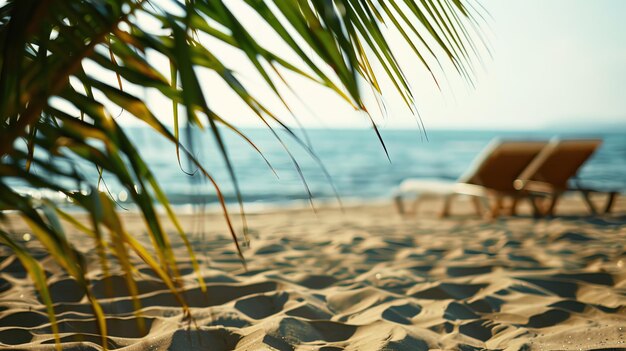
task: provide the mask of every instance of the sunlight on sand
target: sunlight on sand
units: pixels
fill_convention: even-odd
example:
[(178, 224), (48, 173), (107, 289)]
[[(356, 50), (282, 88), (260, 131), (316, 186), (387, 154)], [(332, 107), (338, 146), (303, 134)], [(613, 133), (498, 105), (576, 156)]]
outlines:
[[(204, 268), (202, 272), (209, 286), (205, 295), (195, 283), (193, 270), (181, 243), (175, 243), (185, 281), (185, 296), (193, 312), (193, 321), (184, 320), (176, 299), (145, 264), (136, 258), (136, 277), (146, 328), (142, 331), (134, 319), (133, 304), (121, 270), (114, 268), (110, 277), (103, 276), (94, 251), (83, 245), (91, 266), (93, 290), (107, 315), (109, 348), (131, 350), (184, 350), (209, 348), (213, 350), (310, 350), (314, 349), (335, 350), (407, 350), (460, 348), (563, 349), (625, 347), (626, 264), (626, 237), (624, 213), (626, 202), (622, 197), (617, 204), (617, 214), (603, 218), (577, 217), (586, 210), (579, 198), (564, 201), (565, 217), (537, 220), (525, 215), (489, 221), (462, 214), (442, 221), (434, 215), (439, 204), (434, 199), (415, 217), (401, 218), (389, 204), (347, 208), (346, 212), (324, 207), (316, 215), (309, 209), (295, 209), (253, 214), (249, 218), (253, 234), (252, 246), (245, 252), (249, 271), (244, 271), (225, 229), (214, 224), (223, 222), (218, 213), (204, 216), (206, 233), (194, 236), (194, 244)], [(2, 308), (0, 315), (0, 342), (16, 347), (52, 349), (54, 344), (47, 315), (19, 261), (4, 249), (0, 277)], [(100, 339), (88, 302), (72, 279), (68, 278), (43, 251), (37, 255), (48, 271), (64, 348), (100, 350)], [(125, 217), (128, 228), (140, 230), (141, 219), (131, 213)], [(198, 218), (182, 216), (187, 225), (197, 224)], [(469, 204), (461, 202), (461, 213), (472, 213)], [(26, 243), (35, 249), (36, 242)]]

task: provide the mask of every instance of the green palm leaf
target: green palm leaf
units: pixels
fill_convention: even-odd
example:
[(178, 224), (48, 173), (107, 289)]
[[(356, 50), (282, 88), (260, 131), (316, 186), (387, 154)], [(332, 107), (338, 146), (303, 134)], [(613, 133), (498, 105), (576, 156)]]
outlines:
[[(62, 1), (6, 0), (0, 7), (0, 219), (13, 211), (31, 226), (33, 233), (53, 258), (79, 283), (92, 305), (106, 349), (106, 323), (98, 301), (93, 297), (81, 254), (72, 246), (58, 217), (93, 240), (105, 276), (109, 271), (108, 252), (114, 255), (123, 271), (133, 297), (138, 323), (142, 320), (129, 257), (134, 253), (153, 269), (177, 298), (186, 314), (190, 313), (180, 291), (182, 282), (169, 238), (154, 205), (160, 203), (188, 250), (202, 290), (206, 288), (192, 246), (160, 186), (138, 150), (111, 112), (123, 110), (159, 133), (174, 146), (180, 166), (182, 156), (213, 185), (234, 241), (243, 262), (239, 239), (218, 183), (180, 139), (180, 128), (206, 128), (214, 138), (236, 192), (245, 240), (247, 228), (244, 212), (244, 197), (239, 188), (236, 172), (222, 135), (223, 130), (232, 130), (263, 156), (252, 140), (237, 128), (232, 116), (218, 116), (212, 108), (213, 91), (207, 94), (196, 71), (201, 68), (216, 74), (275, 136), (278, 143), (282, 144), (309, 191), (298, 163), (275, 129), (282, 129), (318, 161), (308, 142), (303, 140), (238, 79), (237, 67), (230, 67), (211, 46), (205, 46), (202, 38), (212, 38), (241, 52), (261, 79), (290, 112), (290, 106), (280, 93), (282, 87), (289, 87), (281, 72), (290, 72), (332, 90), (354, 108), (367, 111), (360, 88), (364, 82), (380, 95), (379, 74), (387, 77), (410, 109), (414, 109), (414, 98), (408, 82), (388, 42), (389, 27), (396, 29), (418, 61), (436, 80), (442, 61), (448, 61), (471, 82), (473, 63), (485, 42), (475, 28), (484, 11), (471, 0), (272, 0), (239, 0), (257, 15), (259, 23), (275, 34), (288, 53), (261, 44), (242, 22), (230, 1), (216, 0), (175, 1), (159, 0), (84, 0)], [(110, 194), (98, 192), (99, 179), (91, 179), (72, 165), (78, 162), (97, 168), (100, 175), (117, 179), (143, 217), (153, 249), (146, 248), (125, 229)], [(12, 240), (12, 232), (2, 224), (0, 242), (8, 246), (25, 265), (47, 308), (55, 335), (58, 330), (43, 268), (29, 251)], [(61, 193), (75, 205), (87, 211), (90, 222), (83, 223), (51, 201), (37, 200), (12, 188), (12, 183)], [(163, 121), (135, 91), (150, 88), (172, 105), (172, 121)], [(170, 62), (166, 71), (147, 58), (155, 54)], [(184, 121), (179, 114), (179, 109), (186, 111)], [(373, 130), (383, 142), (373, 121)], [(164, 123), (174, 124), (171, 131)]]

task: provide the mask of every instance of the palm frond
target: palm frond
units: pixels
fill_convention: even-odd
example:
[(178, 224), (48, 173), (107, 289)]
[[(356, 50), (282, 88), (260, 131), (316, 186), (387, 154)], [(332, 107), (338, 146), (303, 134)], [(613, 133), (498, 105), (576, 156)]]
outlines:
[[(131, 293), (137, 296), (128, 256), (133, 252), (148, 264), (176, 296), (186, 313), (190, 313), (179, 291), (181, 280), (169, 238), (155, 207), (161, 204), (187, 247), (203, 291), (204, 283), (193, 249), (166, 196), (138, 150), (111, 112), (123, 110), (156, 131), (174, 145), (179, 163), (183, 156), (214, 186), (239, 255), (243, 259), (236, 230), (217, 182), (180, 139), (180, 127), (207, 128), (214, 138), (236, 192), (240, 213), (244, 213), (244, 202), (229, 151), (222, 137), (222, 130), (232, 130), (256, 149), (254, 142), (241, 132), (232, 116), (219, 116), (210, 102), (218, 93), (203, 85), (199, 70), (212, 71), (274, 134), (278, 142), (285, 145), (274, 128), (282, 129), (315, 157), (310, 145), (301, 139), (238, 78), (237, 67), (230, 67), (204, 39), (210, 38), (242, 53), (268, 88), (290, 110), (280, 91), (289, 84), (282, 75), (287, 72), (329, 88), (356, 109), (367, 111), (360, 87), (364, 82), (380, 95), (380, 74), (389, 79), (408, 107), (414, 110), (414, 96), (387, 37), (395, 29), (421, 64), (436, 81), (443, 61), (449, 62), (459, 74), (471, 81), (474, 63), (481, 52), (482, 38), (475, 30), (481, 7), (472, 5), (473, 0), (273, 0), (239, 0), (238, 5), (251, 9), (259, 23), (274, 34), (289, 53), (264, 46), (239, 17), (232, 2), (221, 0), (170, 1), (116, 0), (90, 0), (60, 1), (10, 0), (0, 7), (0, 218), (16, 211), (31, 227), (34, 234), (55, 260), (77, 281), (90, 300), (106, 348), (106, 325), (100, 305), (91, 293), (82, 256), (67, 237), (58, 216), (94, 241), (104, 273), (108, 274), (107, 252), (114, 254), (125, 274)], [(91, 165), (119, 182), (144, 218), (153, 249), (144, 247), (124, 229), (111, 196), (98, 190), (98, 179), (89, 179), (75, 164)], [(47, 307), (55, 334), (55, 319), (42, 268), (25, 247), (14, 241), (9, 230), (0, 229), (0, 242), (12, 249), (28, 270)], [(91, 223), (82, 223), (52, 202), (39, 200), (14, 189), (15, 184), (59, 193), (89, 214)], [(166, 121), (161, 111), (154, 111), (135, 91), (151, 88), (172, 104), (172, 121)], [(165, 69), (147, 58), (155, 54), (170, 63)], [(306, 187), (306, 182), (296, 160), (285, 146)], [(247, 241), (245, 216), (241, 216), (244, 236)], [(139, 299), (133, 303), (141, 321)], [(372, 119), (373, 128), (382, 140)], [(185, 119), (178, 113), (184, 109)]]

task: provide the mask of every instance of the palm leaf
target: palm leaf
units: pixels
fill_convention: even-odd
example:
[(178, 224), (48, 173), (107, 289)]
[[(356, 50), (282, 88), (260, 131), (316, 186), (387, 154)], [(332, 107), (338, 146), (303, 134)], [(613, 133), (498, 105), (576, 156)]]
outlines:
[[(111, 111), (124, 111), (151, 128), (173, 145), (181, 171), (181, 157), (185, 157), (196, 170), (187, 174), (199, 173), (212, 184), (240, 257), (245, 262), (224, 196), (209, 170), (194, 157), (193, 142), (186, 146), (180, 139), (180, 128), (206, 128), (212, 136), (234, 186), (242, 218), (243, 236), (247, 241), (244, 199), (231, 158), (222, 135), (224, 129), (233, 131), (265, 159), (253, 140), (238, 128), (234, 116), (219, 116), (213, 110), (214, 92), (202, 85), (197, 68), (214, 72), (274, 135), (294, 164), (312, 203), (312, 196), (298, 162), (277, 132), (282, 130), (317, 161), (328, 176), (308, 141), (304, 140), (252, 93), (252, 89), (238, 79), (238, 69), (219, 59), (219, 53), (202, 39), (209, 36), (243, 53), (257, 74), (290, 112), (291, 108), (280, 92), (290, 85), (280, 72), (289, 72), (332, 90), (354, 108), (367, 112), (360, 87), (364, 82), (380, 95), (380, 75), (388, 79), (409, 108), (416, 112), (411, 88), (388, 41), (388, 27), (395, 28), (423, 68), (436, 80), (446, 60), (471, 83), (474, 62), (484, 47), (484, 38), (475, 29), (485, 10), (473, 0), (273, 0), (239, 0), (257, 14), (259, 24), (274, 33), (290, 53), (283, 53), (262, 45), (226, 0), (196, 0), (170, 3), (166, 0), (87, 0), (61, 1), (7, 0), (0, 6), (0, 218), (12, 210), (27, 222), (38, 240), (66, 272), (76, 279), (90, 301), (106, 349), (106, 325), (101, 307), (92, 294), (83, 258), (64, 233), (67, 225), (92, 239), (105, 277), (114, 263), (121, 266), (132, 296), (138, 322), (142, 320), (130, 256), (134, 253), (164, 281), (187, 315), (191, 314), (181, 294), (182, 283), (172, 246), (154, 204), (162, 205), (189, 253), (202, 291), (206, 288), (191, 244), (158, 182), (123, 127), (112, 116)], [(144, 219), (152, 249), (146, 248), (125, 229), (112, 195), (96, 190), (105, 177), (113, 177), (125, 190)], [(60, 348), (54, 312), (42, 268), (29, 251), (12, 240), (9, 228), (1, 227), (0, 242), (9, 247), (24, 264), (47, 308), (57, 344)], [(15, 183), (60, 193), (89, 214), (87, 224), (49, 200), (37, 200), (12, 188)], [(172, 105), (172, 121), (166, 121), (133, 91), (151, 88)], [(94, 180), (81, 172), (76, 163), (96, 168), (100, 177)], [(148, 53), (159, 55), (170, 63), (166, 71), (149, 59)], [(376, 125), (368, 112), (374, 132), (387, 152)], [(148, 18), (162, 26), (156, 29), (138, 18)], [(117, 263), (109, 262), (107, 252), (115, 255)], [(179, 117), (179, 109), (187, 114)]]

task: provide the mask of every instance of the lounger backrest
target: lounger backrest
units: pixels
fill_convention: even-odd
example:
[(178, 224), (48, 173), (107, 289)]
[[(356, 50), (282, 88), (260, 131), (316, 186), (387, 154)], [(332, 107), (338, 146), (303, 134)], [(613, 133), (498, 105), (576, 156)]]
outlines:
[(568, 186), (568, 180), (576, 175), (581, 166), (586, 162), (601, 144), (603, 140), (597, 139), (575, 140), (565, 140), (555, 139), (550, 142), (519, 176), (520, 181), (537, 181), (547, 183), (556, 190), (566, 190)]
[(516, 191), (512, 184), (522, 172), (549, 142), (545, 141), (522, 141), (502, 140), (496, 139), (489, 144), (475, 160), (472, 167), (459, 179), (459, 182), (480, 185), (493, 190), (502, 191)]

